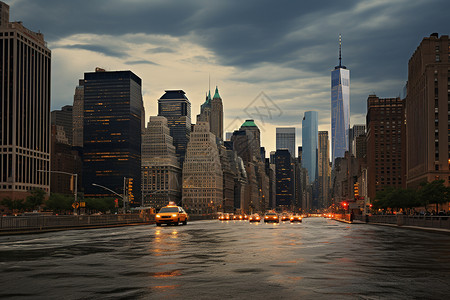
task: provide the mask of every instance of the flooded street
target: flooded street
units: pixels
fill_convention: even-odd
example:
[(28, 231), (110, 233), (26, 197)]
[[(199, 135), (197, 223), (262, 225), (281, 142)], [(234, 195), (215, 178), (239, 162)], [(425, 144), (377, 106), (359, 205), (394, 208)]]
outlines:
[(0, 297), (11, 299), (19, 298), (40, 299), (205, 299), (233, 298), (238, 299), (252, 297), (290, 299), (396, 299), (427, 298), (442, 299), (447, 297), (450, 286), (450, 236), (441, 234), (362, 224), (350, 225), (320, 218), (307, 218), (300, 224), (251, 224), (245, 221), (220, 222), (216, 220), (190, 222), (185, 226), (169, 226), (157, 227), (153, 225), (87, 230), (76, 230), (30, 235), (0, 236)]

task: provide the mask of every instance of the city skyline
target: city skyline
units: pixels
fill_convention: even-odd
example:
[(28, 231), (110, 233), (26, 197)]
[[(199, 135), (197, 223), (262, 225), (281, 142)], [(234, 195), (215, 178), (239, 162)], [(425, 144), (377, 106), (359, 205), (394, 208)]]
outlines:
[[(305, 110), (319, 111), (319, 130), (330, 131), (330, 84), (329, 73), (338, 62), (338, 34), (342, 34), (343, 46), (342, 50), (343, 62), (352, 71), (351, 108), (351, 125), (363, 123), (366, 113), (365, 100), (369, 94), (375, 93), (381, 97), (397, 97), (406, 81), (408, 60), (423, 37), (433, 32), (447, 35), (445, 9), (434, 11), (434, 7), (450, 7), (446, 1), (434, 1), (430, 3), (398, 1), (394, 4), (382, 1), (374, 2), (322, 3), (310, 5), (290, 3), (283, 5), (263, 2), (225, 3), (188, 2), (184, 3), (136, 1), (131, 5), (125, 1), (110, 3), (108, 10), (103, 10), (101, 1), (83, 5), (50, 1), (6, 1), (11, 7), (11, 20), (23, 20), (26, 27), (44, 33), (48, 46), (52, 51), (52, 111), (73, 102), (73, 88), (82, 73), (92, 71), (98, 66), (110, 70), (131, 70), (143, 79), (143, 95), (147, 121), (149, 116), (157, 114), (157, 100), (165, 89), (183, 89), (193, 104), (192, 116), (198, 114), (211, 75), (211, 86), (220, 85), (224, 100), (224, 131), (237, 130), (233, 123), (236, 116), (242, 121), (253, 117), (262, 131), (262, 143), (268, 151), (275, 150), (275, 127), (295, 126), (297, 130), (297, 145), (301, 145), (301, 119)], [(281, 110), (282, 114), (261, 120), (243, 111), (263, 90)], [(168, 13), (178, 16), (172, 23), (162, 22)], [(211, 21), (219, 15), (226, 15), (219, 24), (211, 25)], [(64, 19), (64, 23), (58, 22), (56, 17)], [(420, 10), (422, 18), (415, 17)]]

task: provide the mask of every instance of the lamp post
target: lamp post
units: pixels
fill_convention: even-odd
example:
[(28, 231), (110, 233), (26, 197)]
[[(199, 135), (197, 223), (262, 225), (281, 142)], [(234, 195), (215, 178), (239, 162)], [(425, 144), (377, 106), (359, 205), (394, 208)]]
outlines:
[[(69, 175), (74, 177), (74, 203), (77, 203), (77, 192), (78, 186), (77, 182), (78, 178), (78, 174), (76, 173), (72, 173), (60, 171), (46, 170), (38, 170), (38, 172), (44, 172), (53, 173)], [(76, 210), (76, 208), (73, 209)]]
[[(125, 214), (125, 188), (124, 190), (124, 194), (122, 195), (121, 195), (110, 189), (104, 186), (94, 183), (91, 184), (94, 186), (96, 186), (104, 189), (109, 191), (123, 199), (124, 212)], [(125, 179), (124, 180), (125, 182)]]

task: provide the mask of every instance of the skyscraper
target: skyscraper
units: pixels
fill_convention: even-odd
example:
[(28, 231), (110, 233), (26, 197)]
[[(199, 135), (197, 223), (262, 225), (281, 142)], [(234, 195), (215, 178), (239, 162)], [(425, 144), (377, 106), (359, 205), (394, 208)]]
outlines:
[(182, 171), (183, 180), (182, 199), (183, 206), (190, 212), (198, 214), (221, 212), (223, 201), (223, 174), (216, 142), (216, 137), (210, 131), (209, 122), (199, 122), (194, 126), (194, 130), (191, 134)]
[(210, 91), (206, 96), (206, 101), (202, 104), (200, 109), (200, 113), (197, 117), (197, 121), (204, 122), (208, 122), (210, 125), (210, 129), (213, 134), (219, 139), (223, 140), (223, 105), (222, 100), (219, 94), (217, 86), (216, 87), (215, 94), (211, 100), (211, 95)]
[(83, 127), (84, 117), (83, 119), (84, 113), (84, 80), (80, 78), (79, 84), (75, 89), (74, 99), (73, 103), (72, 118), (73, 126), (72, 124), (73, 132), (73, 147), (83, 147)]
[(414, 188), (424, 181), (432, 181), (436, 179), (444, 179), (445, 185), (450, 186), (450, 129), (449, 125), (450, 115), (450, 80), (449, 35), (439, 37), (438, 33), (434, 33), (424, 38), (410, 59), (408, 65), (408, 78), (406, 102), (407, 158), (407, 186)]
[(189, 140), (191, 129), (191, 104), (183, 90), (166, 90), (164, 95), (158, 100), (158, 116), (163, 116), (167, 118), (171, 136), (173, 137), (173, 142), (176, 149), (176, 154), (182, 166), (184, 159), (188, 142)]
[(211, 101), (211, 116), (210, 120), (211, 132), (218, 138), (222, 140), (223, 140), (223, 106), (222, 99), (219, 94), (217, 86), (216, 85), (215, 93)]
[(111, 196), (112, 193), (91, 185), (94, 183), (105, 186), (119, 194), (123, 193), (124, 183), (124, 177), (133, 179), (133, 190), (134, 204), (139, 206), (141, 195), (141, 136), (143, 129), (143, 123), (144, 111), (141, 90), (141, 79), (130, 71), (107, 71), (97, 68), (95, 72), (84, 74), (84, 127), (83, 136), (84, 140), (83, 157), (83, 184), (86, 196)]
[(73, 141), (73, 128), (72, 119), (73, 107), (70, 105), (66, 105), (61, 108), (61, 110), (55, 110), (51, 112), (51, 124), (54, 125), (58, 126), (62, 126), (63, 129), (68, 140), (69, 145), (72, 145)]
[(295, 157), (296, 153), (295, 152), (295, 129), (294, 127), (290, 127), (288, 128), (276, 128), (276, 150), (283, 149), (288, 149), (292, 157)]
[(275, 152), (275, 167), (276, 189), (276, 206), (281, 207), (285, 209), (290, 209), (294, 207), (295, 201), (295, 180), (294, 159), (288, 149), (280, 149)]
[(181, 169), (175, 154), (175, 149), (166, 118), (161, 116), (151, 116), (147, 126), (142, 137), (142, 194), (144, 198), (144, 205), (148, 205), (157, 208), (164, 206), (170, 201), (181, 204)]
[(405, 187), (404, 176), (404, 163), (406, 158), (404, 151), (404, 100), (397, 98), (379, 98), (375, 95), (369, 95), (367, 102), (367, 175), (367, 181), (368, 195), (371, 200), (375, 199), (376, 192), (384, 189), (389, 186), (397, 188)]
[(332, 140), (332, 160), (334, 166), (335, 157), (344, 157), (345, 151), (348, 151), (350, 120), (350, 72), (346, 67), (341, 65), (341, 35), (339, 38), (339, 64), (331, 73), (331, 118)]
[(328, 131), (318, 131), (318, 169), (319, 191), (319, 207), (325, 208), (329, 206), (329, 190), (330, 186), (329, 169), (329, 142)]
[(308, 169), (309, 179), (309, 184), (313, 183), (317, 178), (318, 164), (318, 111), (307, 111), (304, 115), (302, 122), (302, 167)]
[(355, 156), (356, 158), (356, 147), (355, 142), (356, 144), (356, 138), (362, 135), (366, 136), (365, 135), (366, 126), (363, 124), (355, 124), (349, 131), (349, 152)]
[(37, 187), (49, 193), (50, 181), (50, 173), (39, 170), (50, 171), (50, 86), (51, 52), (47, 47), (43, 34), (34, 32), (24, 27), (21, 22), (9, 22), (9, 6), (0, 1), (0, 48), (1, 57), (0, 66), (1, 72), (0, 139), (1, 150), (0, 155), (1, 168), (0, 173), (0, 198), (7, 197), (14, 199), (24, 199), (29, 191)]

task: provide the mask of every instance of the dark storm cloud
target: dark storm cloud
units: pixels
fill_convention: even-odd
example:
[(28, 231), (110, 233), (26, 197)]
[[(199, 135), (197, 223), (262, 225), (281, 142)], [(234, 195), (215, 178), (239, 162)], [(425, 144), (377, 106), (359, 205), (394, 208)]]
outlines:
[[(352, 92), (351, 97), (351, 111), (359, 113), (365, 111), (365, 101), (369, 93), (374, 92), (381, 97), (397, 97), (406, 79), (408, 59), (424, 37), (433, 32), (449, 35), (448, 18), (450, 4), (449, 0), (413, 1), (360, 1), (356, 0), (334, 1), (329, 0), (303, 1), (274, 1), (270, 0), (256, 1), (208, 1), (204, 0), (182, 1), (169, 0), (163, 1), (140, 1), (82, 0), (78, 1), (40, 0), (30, 1), (20, 0), (13, 3), (11, 19), (22, 20), (29, 29), (42, 31), (49, 42), (55, 42), (70, 35), (84, 33), (93, 33), (101, 35), (118, 35), (142, 33), (187, 38), (205, 47), (215, 54), (219, 64), (236, 67), (244, 71), (268, 64), (323, 76), (329, 76), (331, 71), (338, 62), (338, 34), (343, 33), (343, 62), (351, 71)], [(75, 45), (69, 46), (103, 53), (111, 56), (126, 57), (122, 51), (98, 45)], [(242, 74), (240, 81), (263, 84), (274, 79), (268, 73), (267, 76), (246, 77)], [(176, 45), (147, 49), (148, 54), (171, 53)], [(276, 74), (276, 80), (292, 80), (297, 76), (293, 74)], [(329, 90), (329, 80), (312, 91)], [(136, 43), (142, 42), (137, 36)]]
[(135, 61), (126, 61), (125, 63), (129, 65), (143, 64), (158, 65), (160, 65), (156, 63), (148, 60), (137, 60)]
[(127, 56), (126, 52), (118, 51), (118, 50), (111, 47), (106, 46), (89, 44), (90, 45), (82, 44), (73, 44), (75, 45), (71, 45), (57, 46), (57, 48), (78, 49), (86, 50), (94, 52), (98, 52), (108, 56), (123, 58)]
[(168, 53), (174, 53), (175, 51), (175, 50), (168, 47), (157, 47), (146, 50), (145, 52), (151, 54)]

